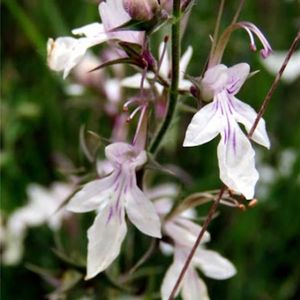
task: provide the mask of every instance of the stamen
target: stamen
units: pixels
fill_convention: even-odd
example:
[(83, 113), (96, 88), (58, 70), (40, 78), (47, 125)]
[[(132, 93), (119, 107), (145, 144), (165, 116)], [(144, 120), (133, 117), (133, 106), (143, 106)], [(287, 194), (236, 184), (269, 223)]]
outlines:
[(239, 23), (234, 23), (228, 27), (223, 33), (219, 39), (216, 46), (214, 51), (211, 53), (208, 65), (208, 69), (215, 65), (220, 64), (224, 51), (227, 45), (231, 35), (236, 29), (240, 28), (244, 29), (247, 33), (250, 39), (250, 48), (253, 52), (257, 50), (253, 34), (255, 34), (260, 41), (264, 48), (260, 50), (261, 56), (265, 59), (272, 53), (272, 49), (269, 43), (263, 34), (254, 24), (247, 22), (237, 22)]
[(138, 102), (138, 98), (134, 97), (135, 98), (132, 98), (124, 103), (123, 107), (123, 111), (126, 112), (128, 112), (129, 108), (130, 105)]
[(250, 207), (251, 208), (257, 205), (258, 201), (257, 199), (253, 199), (249, 202), (248, 207)]
[[(136, 145), (137, 141), (138, 143), (138, 138), (141, 142), (142, 139), (142, 145), (145, 141), (145, 138), (143, 138), (143, 135), (146, 136), (146, 133), (144, 132), (143, 131), (147, 130), (143, 127), (147, 126), (147, 120), (145, 120), (146, 116), (147, 105), (145, 102), (145, 104), (140, 106), (141, 109), (142, 107), (142, 110), (139, 118), (138, 123), (135, 134), (133, 141), (133, 145)], [(143, 122), (146, 122), (144, 125)]]
[[(272, 53), (272, 49), (269, 43), (263, 34), (254, 24), (247, 22), (240, 22), (235, 25), (237, 25), (242, 28), (246, 30), (250, 37), (250, 43), (251, 41), (250, 47), (254, 47), (251, 45), (255, 45), (254, 40), (252, 34), (253, 33), (255, 34), (262, 44), (263, 45), (263, 49), (260, 50), (260, 52), (261, 56), (265, 59), (266, 58)], [(249, 31), (252, 32), (250, 35)]]
[(244, 28), (248, 34), (250, 41), (250, 50), (254, 52), (258, 50), (257, 49), (255, 42), (254, 37), (251, 31), (246, 27)]
[(137, 113), (142, 109), (142, 106), (141, 105), (137, 107), (130, 115), (127, 119), (127, 120), (125, 121), (129, 123), (131, 120), (132, 122), (132, 120)]

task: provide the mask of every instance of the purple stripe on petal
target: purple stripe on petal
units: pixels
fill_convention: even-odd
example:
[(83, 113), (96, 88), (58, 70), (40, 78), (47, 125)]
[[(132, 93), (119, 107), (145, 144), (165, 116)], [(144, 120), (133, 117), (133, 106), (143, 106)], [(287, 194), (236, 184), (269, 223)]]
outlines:
[(106, 221), (106, 225), (109, 223), (113, 215), (113, 209), (114, 208), (110, 207), (108, 216)]
[(228, 115), (226, 115), (227, 121), (227, 131), (228, 137), (227, 135), (228, 139), (230, 139), (231, 133), (231, 127)]
[(227, 142), (227, 131), (225, 128), (223, 132), (224, 132), (224, 144), (228, 143)]
[(220, 104), (220, 106), (221, 114), (224, 115), (224, 112), (222, 104)]
[(236, 155), (236, 132), (234, 129), (232, 141), (233, 145), (234, 152)]
[(227, 88), (227, 92), (230, 94), (234, 93), (235, 89), (236, 91), (237, 84), (238, 84), (240, 80), (238, 79), (230, 83), (230, 86)]
[(230, 110), (230, 111), (232, 114), (235, 109), (234, 104), (232, 100), (232, 98), (229, 94), (228, 97), (228, 106)]
[(120, 207), (118, 211), (118, 216), (120, 224), (122, 223), (122, 208)]

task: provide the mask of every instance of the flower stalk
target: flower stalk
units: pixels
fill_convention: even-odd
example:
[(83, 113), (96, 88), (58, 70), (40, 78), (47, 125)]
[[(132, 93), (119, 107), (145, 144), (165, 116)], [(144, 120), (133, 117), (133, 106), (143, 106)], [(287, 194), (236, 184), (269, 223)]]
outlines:
[(172, 25), (171, 46), (172, 58), (172, 71), (171, 84), (169, 94), (169, 100), (166, 115), (157, 133), (151, 143), (149, 148), (149, 152), (153, 154), (157, 152), (162, 141), (173, 119), (176, 109), (178, 94), (179, 72), (180, 50), (180, 0), (174, 0), (173, 5), (173, 14), (174, 22)]

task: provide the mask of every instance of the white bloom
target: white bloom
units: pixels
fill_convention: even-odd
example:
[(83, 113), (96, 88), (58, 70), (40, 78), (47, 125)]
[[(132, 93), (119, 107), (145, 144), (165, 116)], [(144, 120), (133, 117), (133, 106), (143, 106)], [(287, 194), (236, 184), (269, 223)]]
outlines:
[(76, 35), (83, 35), (86, 36), (78, 39), (71, 37), (60, 37), (55, 40), (51, 39), (52, 38), (48, 39), (47, 48), (48, 57), (47, 58), (48, 65), (52, 70), (57, 71), (63, 71), (63, 77), (66, 78), (70, 71), (81, 61), (85, 54), (88, 48), (93, 46), (104, 42), (109, 39), (105, 33), (103, 25), (99, 23), (93, 23), (74, 30), (71, 32)]
[[(300, 75), (300, 51), (296, 51), (292, 56), (282, 75), (281, 80), (287, 83), (291, 83), (295, 81)], [(283, 51), (274, 51), (269, 57), (265, 59), (261, 59), (261, 62), (264, 67), (272, 74), (276, 75), (284, 61), (285, 57), (287, 56), (287, 52)]]
[[(197, 250), (179, 288), (178, 293), (181, 291), (182, 298), (185, 300), (193, 300), (198, 299), (205, 300), (209, 299), (206, 286), (202, 279), (198, 275), (196, 268), (201, 270), (206, 277), (221, 280), (230, 278), (236, 274), (236, 270), (232, 263), (216, 252), (204, 248), (203, 244), (211, 240), (208, 232), (205, 232), (201, 244)], [(183, 213), (167, 220), (163, 225), (163, 232), (173, 240), (174, 244), (174, 259), (172, 264), (167, 271), (162, 283), (161, 290), (162, 299), (167, 300), (169, 297), (182, 269), (187, 258), (194, 244), (201, 229), (199, 225), (186, 218)], [(160, 215), (166, 215), (167, 211), (166, 209), (171, 207), (171, 203), (170, 199), (164, 198), (156, 202), (155, 201), (155, 206)]]
[(15, 264), (19, 262), (23, 253), (23, 241), (26, 235), (27, 228), (41, 225), (47, 223), (50, 228), (55, 231), (59, 229), (64, 218), (65, 218), (70, 214), (63, 209), (59, 210), (61, 205), (72, 192), (72, 186), (62, 183), (54, 183), (49, 190), (36, 184), (29, 185), (27, 192), (29, 199), (28, 204), (14, 211), (8, 220), (6, 228), (5, 239), (5, 250), (3, 256), (3, 261), (9, 265)]
[(136, 149), (131, 145), (124, 143), (115, 143), (106, 147), (105, 151), (107, 159), (113, 164), (113, 172), (108, 177), (93, 181), (85, 185), (82, 190), (72, 198), (67, 207), (71, 211), (80, 213), (94, 210), (98, 210), (98, 213), (93, 224), (88, 231), (87, 279), (90, 279), (107, 268), (119, 254), (121, 245), (125, 237), (127, 230), (125, 219), (125, 209), (129, 219), (139, 230), (148, 235), (159, 238), (161, 237), (160, 226), (160, 220), (151, 202), (137, 186), (136, 177), (136, 169), (144, 164), (147, 159), (145, 151), (137, 153)]
[[(230, 188), (242, 194), (248, 199), (253, 199), (255, 186), (259, 176), (255, 168), (255, 162), (254, 158), (255, 154), (250, 142), (238, 125), (238, 122), (245, 126), (246, 131), (250, 130), (257, 115), (255, 111), (248, 105), (242, 102), (235, 97), (249, 74), (249, 65), (245, 63), (241, 63), (229, 68), (224, 65), (217, 65), (207, 70), (202, 81), (202, 95), (206, 101), (213, 98), (213, 101), (205, 106), (198, 112), (194, 116), (187, 130), (183, 146), (188, 147), (200, 145), (205, 143), (215, 138), (219, 133), (221, 136), (221, 140), (218, 146), (218, 155), (220, 174), (221, 180)], [(254, 141), (268, 148), (271, 146), (266, 132), (264, 119), (260, 119), (257, 127), (252, 137)]]
[[(184, 78), (185, 72), (192, 55), (193, 50), (190, 45), (181, 58), (180, 62), (179, 85), (180, 90), (188, 91), (192, 83)], [(166, 52), (163, 58), (159, 72), (159, 74), (165, 81), (169, 82), (170, 78), (169, 79), (171, 68), (171, 62), (168, 56), (168, 53)], [(139, 73), (135, 74), (135, 75), (125, 78), (121, 81), (121, 85), (125, 87), (139, 89), (141, 85), (142, 75)], [(144, 88), (149, 89), (151, 86), (148, 80), (153, 80), (155, 76), (152, 72), (148, 72), (146, 78), (147, 78), (144, 83)], [(161, 95), (163, 88), (159, 83), (155, 83), (155, 86)], [(164, 44), (161, 44), (159, 50), (159, 57), (161, 57), (164, 48)]]
[(117, 39), (131, 43), (136, 43), (141, 44), (143, 40), (143, 32), (123, 31), (124, 30), (117, 31), (113, 31), (113, 29), (120, 26), (130, 20), (130, 16), (125, 10), (121, 0), (108, 0), (105, 2), (101, 2), (99, 5), (99, 12), (101, 16), (103, 24), (95, 22), (76, 29), (72, 30), (72, 34), (83, 36), (83, 37), (77, 39), (72, 37), (60, 37), (55, 40), (49, 38), (47, 45), (47, 50), (48, 54), (47, 61), (50, 68), (55, 71), (63, 71), (63, 77), (66, 78), (69, 73), (83, 58), (88, 48), (102, 43), (111, 39)]

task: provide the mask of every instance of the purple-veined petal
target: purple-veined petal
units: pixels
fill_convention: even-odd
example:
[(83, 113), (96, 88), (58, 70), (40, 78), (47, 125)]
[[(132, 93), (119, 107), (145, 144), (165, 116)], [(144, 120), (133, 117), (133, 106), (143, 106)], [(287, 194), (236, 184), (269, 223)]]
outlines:
[(157, 238), (161, 238), (161, 225), (160, 220), (156, 211), (153, 205), (149, 199), (145, 195), (137, 186), (135, 180), (132, 179), (130, 183), (129, 181), (125, 187), (125, 202), (126, 212), (131, 222), (142, 232), (146, 234)]
[(211, 140), (219, 134), (220, 130), (221, 116), (218, 110), (218, 101), (214, 101), (206, 105), (200, 111), (195, 114), (190, 123), (187, 129), (183, 146), (188, 147), (200, 145), (205, 143)]
[(254, 158), (255, 154), (250, 142), (234, 120), (229, 119), (228, 128), (225, 128), (224, 132), (220, 132), (222, 137), (217, 149), (221, 180), (231, 189), (243, 194), (248, 199), (253, 199), (254, 193), (255, 185), (259, 177), (257, 170), (255, 168), (255, 162)]
[[(231, 97), (233, 105), (235, 110), (235, 114), (234, 115), (236, 120), (244, 125), (247, 131), (248, 133), (252, 127), (257, 116), (257, 114), (253, 108), (249, 105), (241, 101), (234, 97)], [(261, 118), (255, 130), (251, 139), (257, 143), (269, 149), (270, 147), (270, 141), (267, 134), (266, 129), (265, 121)]]
[(233, 264), (228, 260), (215, 251), (203, 249), (198, 249), (193, 259), (193, 264), (199, 268), (207, 277), (219, 280), (228, 279), (236, 274), (236, 270)]
[(233, 95), (237, 94), (247, 78), (249, 74), (250, 70), (250, 66), (246, 63), (240, 63), (228, 68), (227, 72), (228, 76), (226, 88), (228, 93)]
[(124, 208), (120, 205), (117, 210), (116, 208), (109, 204), (96, 216), (93, 224), (88, 231), (88, 245), (87, 268), (86, 280), (92, 278), (107, 268), (115, 259), (119, 254), (121, 246), (127, 231), (124, 214)]
[(198, 276), (197, 272), (191, 266), (186, 273), (184, 279), (183, 278), (182, 292), (182, 296), (183, 300), (209, 300), (209, 298), (206, 286), (202, 279)]
[(78, 213), (91, 211), (97, 209), (101, 206), (106, 204), (110, 199), (113, 193), (113, 185), (116, 178), (117, 174), (113, 173), (107, 177), (97, 180), (90, 182), (83, 187), (83, 189), (76, 193), (71, 199), (67, 205), (67, 210)]

